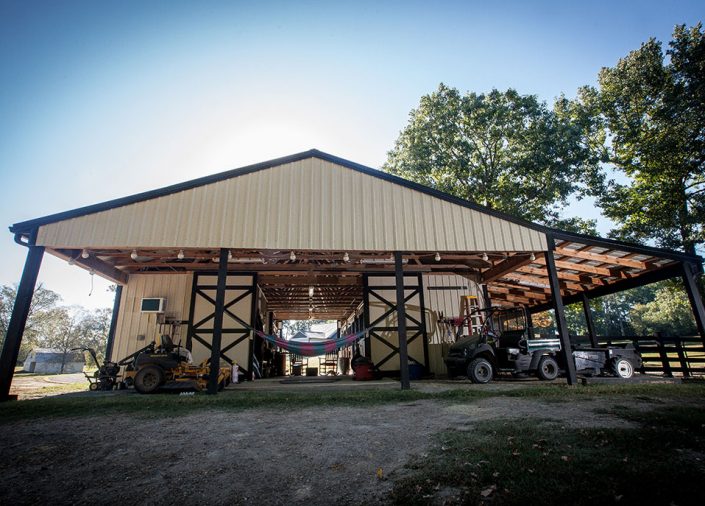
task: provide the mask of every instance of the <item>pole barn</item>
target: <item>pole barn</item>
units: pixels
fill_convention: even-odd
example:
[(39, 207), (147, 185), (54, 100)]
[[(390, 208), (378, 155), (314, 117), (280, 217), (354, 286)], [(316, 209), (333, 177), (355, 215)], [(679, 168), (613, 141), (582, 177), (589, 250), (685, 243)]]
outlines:
[(278, 321), (314, 318), (337, 321), (341, 331), (366, 331), (359, 348), (382, 373), (401, 378), (401, 388), (409, 388), (409, 365), (415, 363), (428, 373), (443, 374), (438, 320), (439, 314), (458, 315), (460, 296), (472, 295), (485, 304), (525, 305), (531, 314), (553, 308), (570, 385), (576, 381), (564, 311), (565, 304), (583, 303), (591, 339), (596, 343), (589, 306), (590, 299), (677, 276), (684, 280), (701, 340), (705, 344), (705, 311), (695, 280), (702, 272), (702, 258), (684, 253), (566, 232), (518, 219), (386, 173), (315, 150), (305, 152), (115, 200), (18, 223), (10, 227), (16, 242), (28, 251), (0, 361), (0, 401), (7, 399), (37, 277), (45, 251), (118, 284), (106, 356), (118, 359), (137, 351), (166, 328), (200, 360), (210, 357), (238, 365), (248, 377), (269, 360), (254, 329), (273, 333)]

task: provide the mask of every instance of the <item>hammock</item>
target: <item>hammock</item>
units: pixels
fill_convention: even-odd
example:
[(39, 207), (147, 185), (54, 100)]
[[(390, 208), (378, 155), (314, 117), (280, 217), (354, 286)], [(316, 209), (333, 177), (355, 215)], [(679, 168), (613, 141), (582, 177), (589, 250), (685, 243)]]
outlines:
[(293, 354), (308, 357), (313, 357), (329, 353), (333, 353), (352, 344), (365, 335), (365, 330), (336, 339), (330, 339), (314, 342), (308, 342), (288, 341), (275, 336), (268, 335), (260, 331), (256, 331), (256, 334), (277, 346), (290, 352)]

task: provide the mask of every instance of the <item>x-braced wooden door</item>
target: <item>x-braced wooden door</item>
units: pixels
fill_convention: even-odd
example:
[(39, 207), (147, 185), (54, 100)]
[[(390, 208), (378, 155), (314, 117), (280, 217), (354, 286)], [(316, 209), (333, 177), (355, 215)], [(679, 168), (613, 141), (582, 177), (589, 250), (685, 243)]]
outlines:
[[(221, 359), (232, 365), (236, 362), (248, 377), (251, 370), (253, 347), (253, 334), (251, 329), (255, 326), (256, 308), (257, 299), (256, 295), (257, 277), (252, 273), (227, 275), (221, 344)], [(211, 356), (211, 352), (217, 283), (217, 273), (194, 273), (188, 330), (187, 347), (191, 350), (195, 363), (199, 363)]]
[[(381, 275), (365, 274), (363, 278), (364, 312), (366, 328), (368, 328), (368, 337), (365, 342), (365, 353), (382, 373), (399, 374), (399, 348), (398, 325), (396, 302), (396, 283), (394, 275)], [(409, 274), (404, 276), (404, 294), (407, 329), (407, 347), (409, 360), (421, 364), (428, 372), (428, 351), (422, 278), (421, 274)]]

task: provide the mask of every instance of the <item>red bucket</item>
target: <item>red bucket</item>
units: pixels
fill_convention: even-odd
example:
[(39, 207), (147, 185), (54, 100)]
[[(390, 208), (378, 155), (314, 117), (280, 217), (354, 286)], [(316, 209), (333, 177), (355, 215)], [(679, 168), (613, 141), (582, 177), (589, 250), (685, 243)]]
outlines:
[(353, 367), (353, 380), (363, 381), (374, 380), (375, 378), (375, 374), (374, 365), (370, 364), (358, 364)]

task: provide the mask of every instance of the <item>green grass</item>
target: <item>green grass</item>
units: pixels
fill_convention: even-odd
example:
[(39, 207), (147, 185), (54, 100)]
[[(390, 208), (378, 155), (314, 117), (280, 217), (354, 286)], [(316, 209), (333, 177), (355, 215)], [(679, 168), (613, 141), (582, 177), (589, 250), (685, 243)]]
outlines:
[(167, 394), (140, 395), (132, 391), (115, 395), (96, 392), (80, 396), (60, 396), (4, 403), (0, 404), (0, 423), (40, 417), (76, 417), (127, 414), (144, 417), (174, 416), (185, 415), (207, 409), (238, 411), (257, 408), (290, 409), (327, 406), (369, 406), (429, 399), (451, 402), (472, 402), (483, 398), (503, 396), (540, 399), (545, 402), (566, 402), (603, 396), (614, 397), (634, 397), (644, 400), (666, 398), (672, 400), (681, 399), (685, 402), (692, 402), (695, 398), (705, 404), (705, 384), (687, 384), (594, 385), (570, 387), (565, 385), (551, 384), (500, 391), (480, 388), (448, 390), (443, 392), (427, 393), (416, 390), (407, 391), (366, 389), (362, 390), (330, 391), (320, 390), (281, 392), (266, 392), (230, 390), (213, 397), (200, 392), (191, 396), (181, 396), (173, 393)]
[(570, 429), (540, 420), (498, 421), (475, 424), (470, 431), (446, 431), (438, 435), (436, 444), (428, 456), (415, 458), (408, 464), (406, 475), (395, 481), (389, 501), (398, 504), (428, 504), (442, 497), (446, 504), (491, 504), (514, 505), (537, 504), (547, 505), (638, 504), (702, 504), (702, 484), (705, 477), (705, 406), (695, 406), (663, 409), (641, 414), (617, 409), (614, 414), (640, 424), (640, 428), (606, 429)]

